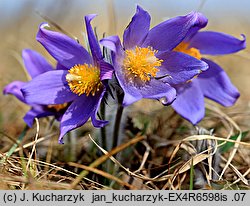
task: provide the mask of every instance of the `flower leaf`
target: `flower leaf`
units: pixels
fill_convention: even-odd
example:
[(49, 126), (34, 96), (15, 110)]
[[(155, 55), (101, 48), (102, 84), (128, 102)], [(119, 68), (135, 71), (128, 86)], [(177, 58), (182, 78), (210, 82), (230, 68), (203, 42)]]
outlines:
[[(235, 143), (231, 142), (226, 142), (221, 148), (220, 150), (222, 154), (223, 153), (224, 153), (228, 151), (229, 149), (233, 147)], [(250, 131), (245, 131), (243, 132), (242, 133), (242, 139), (244, 139), (247, 135), (249, 132)], [(238, 134), (232, 136), (231, 135), (230, 140), (236, 140), (238, 136)], [(220, 141), (219, 144), (223, 142), (221, 141)]]

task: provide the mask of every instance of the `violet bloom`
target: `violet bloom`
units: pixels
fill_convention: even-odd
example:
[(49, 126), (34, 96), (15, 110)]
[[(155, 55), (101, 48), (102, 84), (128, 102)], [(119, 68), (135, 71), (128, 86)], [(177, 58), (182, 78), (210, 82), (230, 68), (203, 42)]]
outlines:
[[(147, 11), (143, 10), (140, 6), (137, 6), (137, 10), (130, 23), (123, 33), (123, 47), (117, 36), (108, 37), (101, 40), (101, 44), (102, 44), (112, 50), (112, 57), (116, 76), (120, 85), (124, 91), (123, 107), (129, 105), (143, 98), (155, 99), (159, 100), (166, 105), (171, 104), (176, 97), (176, 91), (172, 85), (186, 82), (202, 71), (207, 69), (207, 64), (188, 55), (172, 51), (184, 38), (191, 28), (196, 27), (203, 26), (203, 22), (207, 19), (199, 13), (192, 12), (185, 16), (179, 16), (165, 21), (150, 29), (150, 20), (151, 18)], [(161, 81), (165, 78), (165, 82)]]
[[(28, 104), (25, 100), (23, 95), (21, 91), (21, 88), (28, 82), (17, 81), (13, 81), (13, 82), (4, 87), (3, 93), (6, 95), (7, 94), (11, 94), (24, 103), (30, 105), (31, 107), (30, 111), (28, 111), (24, 117), (24, 120), (29, 127), (32, 127), (35, 118), (38, 118), (50, 116), (55, 116), (55, 118), (59, 121), (67, 106), (67, 104), (55, 105), (46, 105), (32, 104)], [(39, 75), (48, 71), (51, 71), (55, 69), (46, 61), (46, 60), (43, 56), (38, 53), (34, 51), (29, 49), (25, 49), (22, 53), (22, 56), (24, 63), (26, 69), (31, 78), (34, 78)]]
[(93, 126), (98, 127), (104, 127), (109, 121), (100, 120), (96, 119), (97, 112), (105, 91), (105, 84), (104, 80), (112, 78), (112, 66), (105, 62), (104, 62), (100, 48), (93, 31), (90, 22), (97, 15), (90, 15), (85, 16), (85, 20), (89, 44), (92, 56), (78, 43), (64, 34), (46, 29), (49, 24), (43, 23), (40, 27), (37, 35), (37, 39), (45, 48), (58, 62), (65, 70), (50, 71), (38, 76), (22, 88), (25, 99), (28, 103), (45, 104), (62, 104), (72, 102), (64, 114), (61, 119), (59, 143), (62, 143), (63, 136), (68, 132), (84, 124), (91, 117)]
[(204, 61), (209, 65), (209, 69), (199, 75), (188, 84), (179, 85), (176, 87), (177, 91), (177, 99), (172, 105), (176, 112), (192, 123), (197, 124), (205, 116), (205, 110), (204, 97), (208, 98), (226, 107), (231, 106), (234, 104), (240, 95), (237, 89), (231, 82), (227, 75), (220, 66), (212, 61), (202, 57), (203, 54), (208, 55), (221, 55), (234, 53), (243, 49), (246, 47), (246, 40), (243, 34), (243, 41), (227, 34), (209, 31), (198, 32), (199, 28), (196, 29), (191, 29), (187, 36), (174, 50), (176, 51), (182, 52)]

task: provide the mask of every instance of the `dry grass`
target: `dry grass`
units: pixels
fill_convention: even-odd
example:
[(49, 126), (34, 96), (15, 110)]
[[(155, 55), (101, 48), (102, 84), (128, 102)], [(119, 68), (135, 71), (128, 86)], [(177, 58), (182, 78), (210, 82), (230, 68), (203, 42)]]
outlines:
[[(201, 123), (199, 128), (190, 127), (189, 123), (180, 118), (172, 109), (160, 108), (150, 112), (137, 112), (137, 118), (133, 116), (134, 112), (128, 113), (125, 132), (126, 136), (122, 144), (108, 152), (104, 150), (93, 136), (89, 134), (88, 125), (76, 133), (77, 145), (73, 145), (69, 142), (64, 145), (57, 145), (57, 134), (52, 132), (58, 128), (48, 128), (49, 121), (38, 122), (33, 129), (29, 129), (20, 142), (5, 135), (2, 136), (2, 141), (8, 140), (9, 148), (13, 147), (12, 141), (16, 141), (16, 147), (1, 153), (1, 189), (191, 189), (217, 189), (236, 189), (240, 188), (249, 189), (250, 170), (249, 166), (250, 162), (249, 155), (250, 140), (248, 135), (243, 138), (239, 123), (250, 116), (239, 116), (235, 112), (233, 116), (238, 116), (239, 122), (224, 113), (217, 107), (207, 104), (208, 115)], [(70, 153), (62, 154), (70, 148), (76, 150), (75, 157), (69, 158)], [(205, 130), (201, 125), (206, 125), (214, 132)], [(48, 130), (41, 131), (40, 129), (47, 126)], [(143, 123), (146, 128), (141, 129)], [(191, 171), (193, 171), (192, 178), (190, 178)], [(148, 120), (149, 124), (145, 124)]]

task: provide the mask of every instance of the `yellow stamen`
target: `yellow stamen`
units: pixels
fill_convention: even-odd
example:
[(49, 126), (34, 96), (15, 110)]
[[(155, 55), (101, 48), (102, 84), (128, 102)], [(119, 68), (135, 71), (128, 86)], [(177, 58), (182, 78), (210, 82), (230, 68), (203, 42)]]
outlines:
[(201, 59), (201, 55), (199, 50), (195, 48), (191, 47), (190, 49), (189, 47), (189, 43), (183, 42), (182, 42), (173, 50), (176, 51), (181, 52), (187, 54), (196, 58), (200, 60)]
[(64, 103), (64, 104), (50, 105), (46, 106), (50, 109), (53, 109), (57, 111), (55, 112), (58, 112), (66, 108), (68, 104), (69, 103)]
[(198, 76), (199, 75), (195, 75), (192, 79), (186, 81), (186, 83), (191, 83), (192, 81), (193, 80), (197, 78)]
[(82, 65), (78, 64), (80, 65), (76, 65), (69, 70), (69, 74), (66, 75), (66, 79), (70, 88), (72, 92), (79, 95), (86, 94), (87, 97), (91, 93), (93, 97), (97, 91), (98, 92), (102, 86), (102, 84), (100, 78), (100, 69), (94, 66), (86, 64)]
[(125, 57), (123, 61), (123, 64), (126, 74), (131, 77), (131, 73), (134, 78), (138, 77), (141, 80), (145, 82), (149, 81), (151, 77), (155, 77), (157, 73), (159, 70), (157, 67), (161, 66), (163, 60), (158, 59), (155, 55), (157, 52), (157, 50), (153, 50), (153, 49), (149, 47), (147, 48), (143, 48), (137, 47), (133, 50), (126, 50), (125, 53)]

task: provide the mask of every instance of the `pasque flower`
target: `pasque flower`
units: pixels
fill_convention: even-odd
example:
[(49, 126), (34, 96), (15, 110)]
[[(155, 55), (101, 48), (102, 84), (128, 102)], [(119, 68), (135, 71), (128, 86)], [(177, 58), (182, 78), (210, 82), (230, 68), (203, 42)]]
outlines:
[[(59, 121), (62, 116), (65, 110), (68, 105), (67, 104), (53, 105), (28, 104), (25, 100), (23, 95), (21, 91), (21, 88), (28, 82), (17, 81), (13, 81), (13, 82), (4, 87), (3, 93), (6, 94), (11, 94), (24, 103), (30, 105), (31, 107), (30, 111), (28, 111), (24, 117), (24, 120), (29, 127), (32, 127), (35, 118), (39, 118), (49, 116), (55, 116), (55, 118)], [(22, 55), (23, 61), (26, 69), (31, 78), (35, 78), (37, 76), (48, 71), (51, 71), (55, 69), (48, 63), (44, 57), (35, 51), (29, 49), (25, 49), (24, 51), (23, 49)]]
[(199, 75), (187, 84), (178, 85), (176, 86), (178, 98), (176, 100), (172, 105), (175, 110), (182, 116), (194, 124), (196, 124), (204, 117), (205, 113), (204, 97), (208, 98), (224, 106), (232, 106), (236, 101), (240, 95), (236, 87), (231, 82), (228, 76), (222, 68), (214, 62), (203, 57), (203, 55), (221, 55), (234, 53), (243, 49), (246, 47), (246, 40), (243, 34), (243, 40), (240, 40), (230, 35), (212, 31), (199, 31), (200, 28), (192, 28), (190, 30), (185, 38), (174, 50), (188, 54), (207, 63), (209, 65), (209, 69)]
[(99, 45), (96, 39), (90, 23), (91, 21), (96, 15), (89, 15), (84, 17), (88, 36), (88, 40), (92, 56), (77, 42), (64, 34), (46, 29), (49, 25), (46, 23), (41, 24), (37, 35), (37, 39), (45, 48), (58, 62), (64, 70), (50, 71), (36, 77), (22, 88), (25, 99), (25, 102), (39, 104), (62, 104), (71, 102), (70, 106), (66, 110), (61, 119), (59, 143), (62, 143), (63, 136), (68, 132), (84, 124), (91, 117), (93, 126), (98, 127), (104, 127), (108, 122), (104, 120), (99, 120), (96, 118), (98, 109), (105, 92), (105, 80), (112, 78), (113, 67), (104, 61)]
[(112, 50), (112, 58), (117, 79), (124, 92), (123, 106), (129, 105), (143, 98), (157, 99), (166, 105), (172, 103), (176, 96), (176, 91), (172, 85), (185, 82), (193, 78), (194, 76), (207, 69), (207, 64), (204, 62), (190, 56), (178, 52), (172, 51), (184, 38), (191, 28), (202, 26), (206, 19), (201, 13), (192, 12), (185, 16), (179, 16), (165, 21), (150, 29), (150, 20), (151, 18), (147, 11), (143, 10), (140, 6), (137, 6), (137, 10), (130, 23), (125, 30), (123, 36), (123, 46), (122, 46), (118, 36), (113, 36), (102, 39), (100, 43), (111, 50)]

